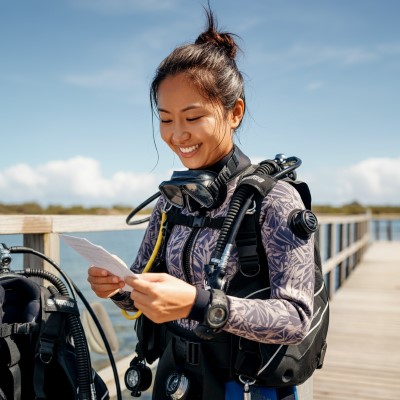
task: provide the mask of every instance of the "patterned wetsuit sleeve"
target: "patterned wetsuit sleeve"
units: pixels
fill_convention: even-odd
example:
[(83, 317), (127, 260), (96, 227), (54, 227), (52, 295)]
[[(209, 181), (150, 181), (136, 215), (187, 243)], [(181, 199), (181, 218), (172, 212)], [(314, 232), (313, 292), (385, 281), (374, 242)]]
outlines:
[[(160, 227), (162, 205), (163, 201), (160, 198), (154, 209), (137, 255), (135, 260), (129, 269), (136, 273), (140, 273), (145, 267), (152, 254), (157, 238)], [(120, 308), (130, 311), (136, 311), (133, 302), (130, 298), (130, 292), (122, 292), (112, 297), (111, 300)]]
[(301, 240), (293, 234), (287, 223), (290, 212), (295, 209), (305, 209), (298, 192), (288, 184), (280, 181), (263, 201), (260, 217), (262, 239), (268, 262), (270, 278), (271, 296), (269, 300), (243, 299), (229, 296), (230, 312), (229, 319), (224, 329), (228, 332), (260, 342), (280, 344), (292, 344), (299, 343), (308, 331), (312, 319), (314, 284), (314, 273), (313, 236), (308, 240)]

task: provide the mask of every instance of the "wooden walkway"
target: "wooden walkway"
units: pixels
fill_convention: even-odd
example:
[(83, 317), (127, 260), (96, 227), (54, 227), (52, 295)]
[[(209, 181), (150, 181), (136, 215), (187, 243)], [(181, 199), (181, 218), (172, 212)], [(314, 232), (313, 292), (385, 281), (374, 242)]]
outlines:
[(314, 400), (391, 400), (400, 399), (400, 242), (374, 242), (367, 251), (363, 260), (335, 296), (331, 304), (331, 317), (328, 338), (328, 348), (323, 369), (317, 371), (314, 375)]

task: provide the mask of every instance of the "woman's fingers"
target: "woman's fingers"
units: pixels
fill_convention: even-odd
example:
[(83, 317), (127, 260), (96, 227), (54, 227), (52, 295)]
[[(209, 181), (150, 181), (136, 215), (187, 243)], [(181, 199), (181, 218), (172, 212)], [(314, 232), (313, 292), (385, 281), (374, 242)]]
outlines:
[(125, 284), (120, 278), (116, 276), (111, 274), (107, 270), (95, 266), (91, 266), (88, 271), (88, 277), (87, 279), (90, 284), (92, 289), (98, 297), (105, 298), (110, 297), (118, 292)]
[(195, 287), (177, 278), (167, 274), (161, 273), (145, 273), (136, 279), (129, 277), (125, 280), (128, 285), (132, 286), (133, 290), (131, 294), (131, 299), (135, 302), (135, 307), (139, 309), (147, 316), (155, 322), (160, 323), (174, 320), (186, 317), (192, 308), (196, 295), (196, 291)]

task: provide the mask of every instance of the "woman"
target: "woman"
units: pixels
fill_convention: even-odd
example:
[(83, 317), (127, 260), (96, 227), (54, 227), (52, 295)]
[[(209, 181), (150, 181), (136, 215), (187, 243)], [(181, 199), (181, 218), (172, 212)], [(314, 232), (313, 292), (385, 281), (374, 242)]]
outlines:
[[(206, 281), (205, 265), (210, 262), (220, 230), (214, 226), (200, 226), (175, 223), (163, 245), (158, 261), (163, 260), (165, 273), (148, 273), (140, 275), (140, 279), (127, 279), (126, 283), (134, 288), (131, 293), (120, 290), (126, 284), (100, 267), (92, 266), (89, 270), (89, 281), (93, 290), (99, 297), (110, 298), (121, 308), (127, 310), (140, 310), (149, 320), (161, 325), (163, 333), (162, 353), (159, 363), (153, 393), (153, 399), (175, 398), (168, 396), (168, 380), (175, 371), (184, 374), (189, 383), (188, 399), (228, 399), (243, 398), (244, 392), (259, 393), (259, 398), (278, 399), (275, 389), (260, 388), (247, 378), (233, 380), (231, 372), (232, 361), (229, 348), (221, 353), (218, 349), (225, 348), (226, 338), (245, 338), (254, 342), (278, 345), (299, 343), (308, 332), (313, 312), (314, 274), (313, 239), (302, 239), (293, 234), (288, 225), (288, 218), (294, 209), (305, 209), (300, 197), (292, 185), (278, 180), (262, 201), (259, 217), (263, 250), (266, 259), (271, 289), (270, 299), (257, 299), (236, 295), (234, 290), (211, 290)], [(131, 268), (135, 272), (140, 273), (148, 262), (155, 245), (163, 211), (178, 203), (178, 213), (183, 216), (206, 217), (213, 221), (226, 215), (232, 195), (241, 177), (250, 168), (250, 161), (234, 143), (234, 133), (241, 124), (246, 108), (243, 79), (234, 59), (238, 49), (232, 34), (217, 31), (213, 15), (209, 9), (207, 29), (193, 43), (176, 48), (159, 66), (151, 86), (152, 107), (159, 118), (161, 136), (187, 169), (187, 175), (175, 174), (169, 182), (160, 185), (162, 195), (155, 207), (136, 259)], [(226, 289), (240, 268), (237, 249), (232, 249), (223, 279)], [(192, 179), (193, 193), (189, 196), (187, 190), (178, 201), (170, 189), (182, 187), (182, 181), (189, 187), (186, 179)], [(202, 180), (215, 178), (212, 196), (202, 197)], [(188, 357), (186, 345), (201, 342), (199, 353), (194, 360)], [(210, 315), (210, 307), (217, 302), (221, 306), (213, 326)], [(286, 390), (288, 398), (295, 399), (295, 387)], [(256, 277), (262, 286), (269, 285), (262, 274)], [(204, 339), (210, 327), (216, 328), (211, 330), (211, 340)], [(212, 341), (218, 345), (209, 346)]]

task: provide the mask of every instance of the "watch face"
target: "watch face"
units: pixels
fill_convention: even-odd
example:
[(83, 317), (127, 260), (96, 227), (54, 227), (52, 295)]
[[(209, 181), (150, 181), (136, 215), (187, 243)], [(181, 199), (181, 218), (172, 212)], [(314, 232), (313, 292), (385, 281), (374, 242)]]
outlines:
[(214, 306), (216, 307), (211, 307), (208, 313), (208, 318), (211, 325), (215, 325), (217, 326), (225, 323), (226, 319), (228, 315), (227, 311), (225, 308), (218, 306)]
[(216, 308), (211, 308), (209, 313), (209, 317), (212, 323), (217, 324), (217, 325), (222, 323), (225, 321), (227, 314), (226, 310), (224, 308), (218, 307), (214, 307)]

